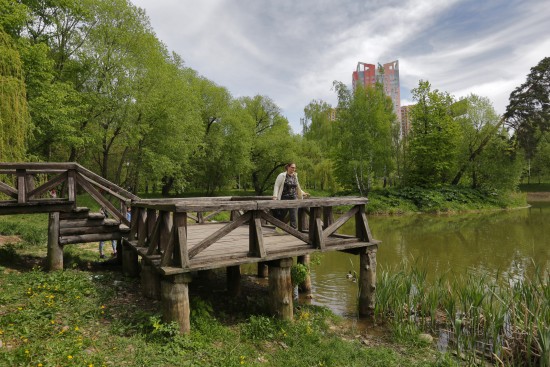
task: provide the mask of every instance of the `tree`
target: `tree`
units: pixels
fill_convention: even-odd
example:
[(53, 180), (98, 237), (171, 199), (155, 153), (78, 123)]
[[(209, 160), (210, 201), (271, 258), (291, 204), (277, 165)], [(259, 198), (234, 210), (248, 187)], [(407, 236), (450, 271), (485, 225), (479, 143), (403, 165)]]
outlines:
[(436, 89), (432, 91), (430, 83), (426, 81), (420, 81), (418, 87), (412, 90), (413, 98), (416, 102), (411, 112), (411, 130), (409, 134), (407, 173), (407, 183), (412, 185), (435, 186), (449, 182), (457, 168), (457, 157), (459, 153), (460, 141), (459, 124), (452, 118), (451, 107), (454, 102), (452, 96), (445, 92), (441, 92)]
[(499, 130), (502, 125), (502, 121), (497, 114), (488, 98), (472, 94), (452, 105), (452, 113), (460, 127), (461, 140), (460, 149), (457, 159), (460, 167), (451, 184), (458, 186), (465, 172), (469, 171), (471, 184), (474, 188), (478, 186), (477, 180), (479, 167), (475, 163), (482, 153), (486, 145), (493, 139), (502, 139), (502, 134)]
[(201, 114), (204, 127), (204, 137), (202, 143), (194, 155), (194, 161), (198, 169), (194, 177), (195, 187), (203, 187), (209, 195), (215, 190), (220, 189), (238, 181), (241, 175), (245, 178), (251, 167), (250, 156), (252, 148), (252, 138), (254, 134), (254, 124), (252, 118), (238, 101), (233, 100), (226, 88), (220, 87), (208, 80), (201, 78), (199, 82), (201, 89)]
[(525, 151), (528, 159), (532, 158), (535, 152), (540, 138), (545, 132), (550, 130), (550, 57), (546, 57), (539, 62), (536, 66), (532, 68), (525, 83), (518, 87), (511, 93), (508, 106), (504, 115), (507, 125), (514, 129), (517, 142)]
[(337, 144), (335, 148), (335, 170), (341, 184), (348, 188), (354, 188), (362, 195), (366, 195), (372, 187), (375, 178), (387, 178), (393, 169), (392, 138), (392, 128), (395, 124), (397, 119), (393, 111), (391, 99), (385, 95), (382, 85), (378, 83), (374, 86), (369, 86), (365, 88), (359, 87), (352, 92), (342, 82), (335, 82), (334, 87), (338, 95), (338, 114), (336, 124), (337, 135), (336, 139)]
[(285, 164), (295, 159), (297, 150), (296, 140), (291, 135), (291, 130), (287, 119), (281, 115), (280, 109), (269, 97), (257, 95), (253, 97), (243, 97), (239, 100), (246, 112), (252, 118), (254, 131), (254, 141), (251, 154), (251, 179), (255, 192), (259, 195), (263, 194), (273, 183), (273, 177)]
[(29, 131), (30, 121), (26, 97), (26, 90), (22, 72), (22, 65), (19, 53), (12, 38), (0, 28), (0, 161), (23, 161), (25, 156), (27, 135)]

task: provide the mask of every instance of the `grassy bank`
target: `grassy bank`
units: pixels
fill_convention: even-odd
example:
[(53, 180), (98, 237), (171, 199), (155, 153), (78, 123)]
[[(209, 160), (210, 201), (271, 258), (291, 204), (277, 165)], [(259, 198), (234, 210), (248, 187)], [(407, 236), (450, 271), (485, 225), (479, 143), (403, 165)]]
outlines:
[(437, 189), (415, 188), (387, 189), (372, 190), (369, 194), (369, 203), (367, 207), (368, 212), (372, 214), (406, 214), (423, 212), (426, 213), (449, 213), (514, 208), (527, 206), (525, 194), (518, 192), (485, 191), (459, 187), (442, 187)]
[(45, 233), (45, 216), (35, 216), (22, 219), (18, 216), (5, 216), (0, 222), (0, 234), (8, 229), (23, 241), (0, 244), (0, 366), (366, 366), (452, 366), (449, 356), (438, 354), (431, 343), (420, 340), (415, 333), (406, 338), (394, 339), (391, 334), (376, 335), (332, 314), (328, 309), (303, 305), (296, 308), (294, 322), (282, 322), (267, 316), (265, 300), (266, 288), (245, 277), (242, 297), (232, 298), (224, 293), (225, 282), (203, 283), (198, 279), (191, 284), (192, 335), (178, 336), (175, 325), (161, 323), (158, 302), (141, 298), (139, 280), (122, 277), (120, 269), (101, 266), (93, 261), (98, 257), (95, 245), (65, 246), (65, 271), (49, 273), (42, 270), (46, 247), (44, 238), (37, 238), (38, 233)]

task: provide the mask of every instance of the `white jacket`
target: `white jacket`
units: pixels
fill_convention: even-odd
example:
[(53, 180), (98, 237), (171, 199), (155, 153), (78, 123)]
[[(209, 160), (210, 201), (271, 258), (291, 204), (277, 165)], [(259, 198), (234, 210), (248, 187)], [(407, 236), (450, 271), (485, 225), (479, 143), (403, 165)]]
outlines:
[[(278, 175), (275, 182), (273, 196), (273, 197), (278, 199), (276, 200), (281, 200), (282, 193), (283, 191), (285, 178), (287, 174), (287, 172), (285, 171)], [(298, 199), (302, 199), (305, 193), (301, 188), (298, 179), (297, 173), (293, 173), (296, 178), (297, 188), (297, 193)]]

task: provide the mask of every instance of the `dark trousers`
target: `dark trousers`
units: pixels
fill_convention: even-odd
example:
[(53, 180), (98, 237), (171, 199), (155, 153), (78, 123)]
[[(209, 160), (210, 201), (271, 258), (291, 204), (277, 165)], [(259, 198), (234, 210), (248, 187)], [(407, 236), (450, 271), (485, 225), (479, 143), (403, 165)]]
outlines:
[[(278, 220), (284, 221), (287, 213), (289, 213), (290, 221), (290, 226), (296, 229), (297, 227), (297, 209), (295, 208), (285, 208), (283, 209), (277, 209), (274, 214), (275, 218), (280, 219)], [(290, 198), (282, 196), (281, 200), (295, 200), (295, 198)]]

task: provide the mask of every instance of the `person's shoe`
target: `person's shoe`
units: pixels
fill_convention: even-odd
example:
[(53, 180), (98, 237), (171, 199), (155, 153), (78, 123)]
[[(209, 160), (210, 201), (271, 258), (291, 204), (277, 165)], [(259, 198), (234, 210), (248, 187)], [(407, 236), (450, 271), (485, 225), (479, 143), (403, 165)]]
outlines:
[(104, 259), (105, 257), (104, 253), (103, 255), (102, 253), (100, 256), (101, 259)]
[(116, 257), (117, 255), (117, 253), (115, 252), (113, 253), (111, 253), (111, 257)]

